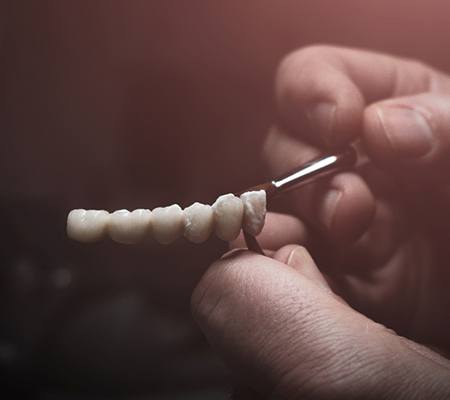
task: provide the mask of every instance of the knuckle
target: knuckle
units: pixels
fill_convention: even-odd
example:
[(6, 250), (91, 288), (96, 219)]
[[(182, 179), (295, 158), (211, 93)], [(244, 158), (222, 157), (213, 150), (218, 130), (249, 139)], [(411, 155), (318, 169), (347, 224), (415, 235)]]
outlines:
[(307, 63), (314, 63), (319, 62), (331, 56), (336, 53), (336, 48), (332, 46), (324, 45), (311, 45), (296, 50), (286, 55), (281, 61), (279, 65), (277, 73), (277, 77), (281, 78), (293, 72), (296, 73), (298, 70), (300, 68)]
[(298, 56), (307, 59), (312, 59), (316, 60), (325, 58), (332, 54), (335, 54), (337, 47), (329, 45), (323, 44), (316, 44), (312, 45), (306, 46), (298, 50), (297, 49)]
[(288, 104), (292, 102), (298, 102), (299, 98), (305, 95), (299, 88), (299, 79), (306, 84), (312, 79), (318, 76), (319, 67), (325, 64), (332, 64), (335, 59), (338, 48), (326, 45), (311, 45), (294, 51), (283, 58), (278, 66), (275, 77), (275, 93), (278, 101), (282, 104)]
[(410, 66), (418, 70), (418, 71), (422, 71), (424, 73), (429, 71), (431, 67), (425, 62), (419, 59), (413, 58), (408, 58), (406, 60)]
[(414, 71), (414, 75), (417, 77), (416, 79), (418, 87), (414, 87), (412, 91), (413, 93), (422, 90), (429, 90), (433, 91), (438, 83), (438, 78), (439, 74), (429, 65), (425, 62), (419, 59), (411, 58), (406, 58), (406, 66), (411, 70), (409, 71)]
[(309, 252), (305, 246), (298, 244), (297, 246), (296, 244), (296, 249), (299, 253), (303, 253), (309, 255)]

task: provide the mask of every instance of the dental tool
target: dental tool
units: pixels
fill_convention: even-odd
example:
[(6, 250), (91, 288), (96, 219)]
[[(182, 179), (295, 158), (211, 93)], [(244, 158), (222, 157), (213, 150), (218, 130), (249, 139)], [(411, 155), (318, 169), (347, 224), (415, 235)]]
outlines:
[[(340, 152), (328, 155), (322, 156), (306, 163), (292, 170), (288, 173), (276, 179), (257, 185), (246, 190), (245, 192), (250, 192), (262, 190), (266, 191), (267, 202), (280, 195), (289, 191), (308, 184), (317, 180), (351, 168), (354, 166), (357, 160), (357, 155), (355, 149), (351, 146)], [(265, 255), (254, 235), (244, 229), (244, 238), (248, 249), (260, 254)]]

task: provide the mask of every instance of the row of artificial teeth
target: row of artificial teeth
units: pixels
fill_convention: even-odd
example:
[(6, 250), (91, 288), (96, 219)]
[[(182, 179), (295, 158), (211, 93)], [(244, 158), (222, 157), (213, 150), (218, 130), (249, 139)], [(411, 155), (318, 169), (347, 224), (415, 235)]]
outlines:
[(123, 210), (116, 211), (111, 214), (104, 210), (90, 210), (78, 209), (70, 211), (67, 221), (67, 230), (68, 236), (75, 240), (83, 242), (94, 242), (102, 239), (107, 235), (113, 240), (120, 243), (129, 244), (137, 243), (148, 237), (152, 237), (161, 244), (170, 244), (182, 236), (194, 243), (201, 243), (207, 240), (213, 232), (221, 239), (227, 241), (233, 240), (239, 235), (241, 228), (252, 235), (260, 234), (264, 224), (266, 211), (266, 192), (261, 190), (247, 192), (238, 197), (232, 194), (221, 195), (212, 206), (196, 202), (183, 210), (178, 204), (165, 207), (158, 207), (151, 211), (147, 209), (138, 209), (133, 211)]

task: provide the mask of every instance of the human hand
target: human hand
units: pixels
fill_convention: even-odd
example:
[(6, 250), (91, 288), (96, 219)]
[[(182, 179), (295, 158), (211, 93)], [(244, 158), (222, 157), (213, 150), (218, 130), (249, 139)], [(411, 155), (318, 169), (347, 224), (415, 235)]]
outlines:
[(198, 286), (192, 297), (193, 314), (208, 340), (231, 368), (242, 385), (249, 387), (243, 398), (258, 398), (257, 393), (268, 398), (354, 399), (409, 399), (413, 398), (434, 399), (448, 398), (450, 394), (450, 363), (435, 353), (400, 336), (351, 309), (342, 299), (335, 295), (305, 248), (297, 245), (288, 245), (275, 252), (273, 259), (242, 250), (236, 249), (211, 266)]
[[(310, 232), (308, 244), (329, 285), (353, 307), (375, 320), (409, 338), (438, 347), (444, 351), (449, 351), (450, 320), (448, 311), (450, 304), (450, 275), (445, 265), (449, 255), (446, 243), (449, 231), (447, 222), (450, 212), (447, 170), (450, 162), (450, 81), (448, 77), (420, 63), (367, 52), (321, 46), (308, 48), (292, 54), (281, 64), (277, 78), (276, 90), (280, 121), (279, 127), (272, 129), (267, 138), (265, 156), (274, 175), (292, 168), (326, 150), (330, 150), (360, 139), (360, 146), (369, 156), (370, 162), (360, 166), (357, 171), (339, 174), (328, 180), (292, 193), (287, 203), (279, 205), (282, 211), (295, 215), (307, 222)], [(275, 250), (287, 243), (300, 243), (304, 230), (300, 222), (275, 214), (270, 216), (259, 242), (265, 247)], [(254, 303), (254, 290), (249, 287), (246, 302)], [(322, 350), (334, 347), (332, 334)], [(349, 338), (360, 331), (350, 332), (346, 327), (345, 333)], [(283, 297), (292, 298), (295, 293), (284, 292)], [(288, 339), (278, 346), (290, 348)], [(316, 350), (311, 350), (309, 357), (317, 358)], [(306, 351), (309, 345), (299, 339)], [(329, 381), (340, 378), (327, 375)], [(253, 280), (257, 285), (258, 278), (256, 274)], [(298, 313), (303, 313), (299, 302)], [(343, 346), (344, 351), (355, 352)]]
[[(354, 307), (380, 322), (411, 338), (450, 350), (450, 320), (448, 310), (450, 306), (450, 274), (446, 266), (449, 254), (446, 242), (450, 232), (447, 222), (450, 218), (448, 169), (450, 165), (450, 78), (420, 63), (368, 52), (328, 47), (313, 47), (291, 54), (280, 66), (276, 84), (277, 102), (284, 132), (276, 128), (267, 136), (266, 157), (274, 173), (290, 168), (319, 151), (329, 150), (356, 140), (360, 141), (371, 162), (361, 166), (356, 172), (340, 174), (328, 181), (293, 193), (287, 211), (308, 222), (311, 229), (320, 232), (311, 242), (312, 250), (318, 242), (320, 248), (312, 253), (323, 271), (327, 271), (335, 289)], [(335, 104), (327, 118), (324, 104)], [(285, 243), (292, 243), (287, 232)]]

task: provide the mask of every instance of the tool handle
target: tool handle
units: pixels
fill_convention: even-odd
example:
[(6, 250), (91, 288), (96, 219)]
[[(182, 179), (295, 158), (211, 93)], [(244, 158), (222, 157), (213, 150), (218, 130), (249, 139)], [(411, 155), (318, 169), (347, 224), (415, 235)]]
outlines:
[(293, 170), (279, 178), (272, 180), (271, 183), (274, 189), (274, 194), (278, 194), (298, 187), (309, 183), (317, 178), (327, 176), (337, 172), (351, 168), (355, 165), (357, 158), (356, 152), (353, 147), (350, 146), (341, 152), (330, 155), (326, 155), (311, 161)]

